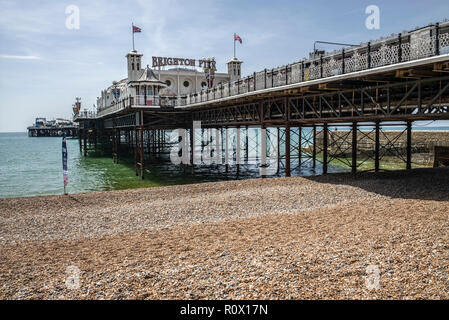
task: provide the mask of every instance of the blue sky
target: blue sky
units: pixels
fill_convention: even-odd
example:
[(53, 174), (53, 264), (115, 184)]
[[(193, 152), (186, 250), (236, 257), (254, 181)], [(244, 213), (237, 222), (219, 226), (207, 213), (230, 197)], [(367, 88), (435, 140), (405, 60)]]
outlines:
[[(23, 131), (37, 116), (52, 117), (71, 117), (71, 106), (76, 95), (82, 97), (83, 106), (92, 106), (101, 90), (115, 81), (126, 77), (126, 65), (125, 54), (132, 49), (131, 22), (142, 28), (142, 33), (136, 35), (136, 48), (144, 54), (144, 64), (151, 64), (151, 56), (174, 56), (192, 58), (215, 56), (219, 71), (226, 72), (225, 62), (233, 55), (233, 32), (239, 33), (244, 43), (237, 48), (237, 56), (244, 61), (243, 75), (269, 67), (275, 67), (298, 60), (307, 55), (316, 40), (358, 43), (366, 41), (449, 18), (449, 1), (378, 1), (374, 0), (366, 1), (247, 1), (243, 0), (235, 1), (112, 1), (48, 1), (0, 0), (0, 132)], [(365, 7), (373, 4), (380, 7), (380, 30), (365, 29)], [(80, 8), (80, 30), (66, 29), (66, 7), (73, 4)]]

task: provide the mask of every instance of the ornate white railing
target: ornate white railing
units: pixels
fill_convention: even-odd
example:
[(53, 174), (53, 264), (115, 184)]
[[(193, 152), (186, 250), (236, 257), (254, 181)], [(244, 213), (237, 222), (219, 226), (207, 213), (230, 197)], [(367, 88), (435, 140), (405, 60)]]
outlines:
[[(248, 77), (229, 83), (222, 84), (223, 88), (219, 95), (206, 94), (202, 92), (189, 95), (184, 100), (186, 105), (218, 99), (258, 90), (338, 75), (414, 60), (420, 59), (440, 54), (449, 53), (449, 23), (445, 23), (444, 29), (438, 25), (426, 27), (428, 31), (432, 30), (432, 36), (428, 35), (422, 36), (422, 29), (393, 37), (345, 51), (343, 50), (311, 60), (305, 59), (296, 63), (278, 68), (259, 71)], [(201, 99), (195, 99), (201, 95)]]

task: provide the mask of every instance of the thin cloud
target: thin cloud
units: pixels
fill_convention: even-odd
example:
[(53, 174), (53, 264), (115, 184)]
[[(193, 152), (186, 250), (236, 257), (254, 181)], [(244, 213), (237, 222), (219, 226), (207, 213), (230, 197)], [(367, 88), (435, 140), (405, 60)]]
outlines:
[(27, 60), (37, 60), (41, 59), (40, 57), (31, 55), (8, 55), (2, 54), (1, 56), (0, 54), (0, 58), (7, 59)]

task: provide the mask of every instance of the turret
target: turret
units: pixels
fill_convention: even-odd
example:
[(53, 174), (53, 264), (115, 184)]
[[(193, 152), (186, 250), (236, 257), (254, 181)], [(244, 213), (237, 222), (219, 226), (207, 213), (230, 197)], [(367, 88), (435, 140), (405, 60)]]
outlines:
[(234, 57), (229, 61), (227, 62), (228, 68), (228, 74), (230, 78), (231, 83), (232, 82), (241, 78), (241, 64), (244, 62)]
[(128, 81), (134, 81), (138, 79), (140, 73), (141, 67), (141, 59), (143, 55), (143, 54), (137, 52), (137, 51), (133, 50), (126, 55), (127, 60), (128, 74)]

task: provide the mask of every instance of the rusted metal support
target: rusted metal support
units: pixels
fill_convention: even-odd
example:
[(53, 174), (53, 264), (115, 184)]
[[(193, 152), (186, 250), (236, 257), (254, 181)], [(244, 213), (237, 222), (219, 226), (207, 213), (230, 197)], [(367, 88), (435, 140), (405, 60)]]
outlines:
[(79, 144), (80, 152), (82, 152), (82, 132), (84, 130), (80, 128), (78, 131), (78, 136)]
[[(277, 130), (276, 133), (277, 133), (276, 138), (277, 148), (276, 152), (277, 152), (276, 156), (277, 162), (277, 172), (275, 173), (279, 174), (280, 170), (280, 164), (281, 156), (280, 149), (281, 144), (280, 133), (280, 128), (278, 127), (275, 129)], [(271, 157), (271, 153), (270, 151), (270, 155)], [(267, 134), (268, 136), (268, 131)]]
[(328, 125), (327, 123), (324, 123), (323, 128), (323, 174), (325, 174), (327, 173), (328, 165)]
[(357, 171), (357, 128), (357, 122), (353, 122), (352, 127), (352, 163), (351, 170), (354, 175)]
[(236, 162), (237, 176), (238, 176), (240, 172), (241, 152), (240, 148), (241, 146), (240, 132), (240, 128), (238, 125), (236, 128)]
[(300, 125), (298, 128), (298, 168), (300, 169), (302, 162), (302, 128)]
[(291, 175), (290, 168), (291, 170), (290, 158), (290, 127), (288, 124), (285, 129), (285, 151), (286, 155), (285, 160), (285, 175), (286, 177), (290, 177)]
[(379, 170), (380, 164), (379, 166), (380, 156), (380, 125), (378, 121), (377, 121), (375, 125), (375, 171), (378, 172)]
[(191, 171), (192, 176), (195, 172), (194, 163), (194, 151), (195, 153), (194, 146), (195, 133), (194, 130), (193, 121), (191, 122), (190, 131), (190, 151), (190, 155)]
[(144, 144), (143, 125), (143, 111), (140, 111), (140, 164), (141, 178), (143, 181), (144, 177)]
[(138, 176), (139, 175), (138, 170), (137, 151), (138, 153), (138, 137), (137, 126), (135, 126), (134, 129), (134, 160), (135, 164), (136, 176)]
[(406, 164), (406, 169), (409, 170), (411, 169), (411, 160), (412, 152), (411, 154), (412, 135), (412, 123), (411, 121), (407, 121), (407, 148), (406, 146), (407, 151)]
[(248, 164), (249, 160), (249, 135), (248, 126), (246, 126), (245, 129), (245, 134), (246, 132), (245, 139), (245, 163)]
[(225, 127), (225, 172), (228, 173), (229, 169), (229, 138), (228, 127)]
[(83, 134), (83, 139), (84, 141), (83, 140), (84, 148), (84, 157), (87, 157), (87, 131), (84, 127)]
[(316, 126), (314, 123), (313, 128), (313, 142), (312, 159), (312, 167), (315, 168), (316, 168)]

